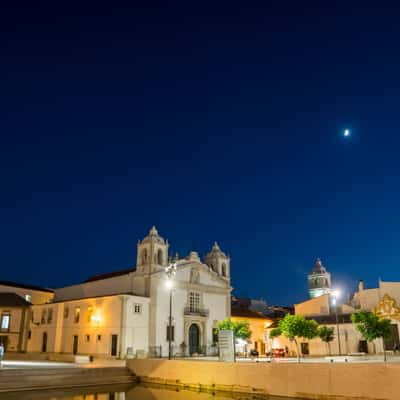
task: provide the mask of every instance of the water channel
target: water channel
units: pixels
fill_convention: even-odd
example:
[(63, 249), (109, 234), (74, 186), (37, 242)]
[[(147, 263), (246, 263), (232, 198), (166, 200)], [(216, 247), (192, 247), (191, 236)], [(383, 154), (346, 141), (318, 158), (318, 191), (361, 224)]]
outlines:
[[(248, 400), (265, 399), (265, 397), (259, 397), (243, 394), (230, 395), (225, 393), (213, 393), (198, 392), (186, 390), (177, 390), (160, 387), (138, 385), (108, 386), (99, 387), (81, 388), (55, 390), (32, 391), (9, 393), (0, 393), (0, 400), (233, 400)], [(271, 396), (269, 400), (278, 399)], [(297, 400), (292, 398), (290, 400)]]

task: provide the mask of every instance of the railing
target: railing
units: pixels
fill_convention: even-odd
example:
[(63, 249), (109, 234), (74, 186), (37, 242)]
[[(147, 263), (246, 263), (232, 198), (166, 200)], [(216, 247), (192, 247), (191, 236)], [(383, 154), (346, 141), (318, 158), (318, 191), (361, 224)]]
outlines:
[(184, 311), (184, 315), (193, 315), (205, 317), (208, 317), (209, 313), (209, 310), (200, 308), (189, 307), (185, 307)]

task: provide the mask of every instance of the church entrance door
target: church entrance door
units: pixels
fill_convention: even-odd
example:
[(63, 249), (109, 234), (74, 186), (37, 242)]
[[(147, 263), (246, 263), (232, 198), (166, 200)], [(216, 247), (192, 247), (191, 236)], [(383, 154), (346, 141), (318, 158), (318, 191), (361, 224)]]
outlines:
[(189, 354), (191, 355), (199, 352), (200, 340), (200, 330), (197, 324), (194, 323), (190, 326), (189, 331)]

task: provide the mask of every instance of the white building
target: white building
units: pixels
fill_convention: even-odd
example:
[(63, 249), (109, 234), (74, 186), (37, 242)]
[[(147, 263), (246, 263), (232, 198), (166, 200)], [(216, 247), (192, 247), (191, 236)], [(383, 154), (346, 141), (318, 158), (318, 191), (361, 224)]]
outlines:
[[(105, 357), (122, 357), (152, 355), (168, 356), (170, 336), (173, 354), (211, 353), (215, 347), (213, 329), (218, 321), (230, 316), (230, 258), (224, 254), (216, 243), (202, 261), (196, 252), (192, 251), (188, 257), (176, 261), (176, 273), (173, 277), (173, 288), (171, 293), (166, 284), (167, 279), (165, 268), (169, 265), (168, 250), (169, 245), (153, 227), (145, 238), (138, 242), (136, 267), (92, 277), (83, 283), (54, 290), (52, 301), (32, 306), (31, 324), (27, 349), (30, 352), (41, 352), (75, 354), (86, 354)], [(171, 329), (169, 329), (169, 315), (170, 293), (172, 298), (171, 309)]]

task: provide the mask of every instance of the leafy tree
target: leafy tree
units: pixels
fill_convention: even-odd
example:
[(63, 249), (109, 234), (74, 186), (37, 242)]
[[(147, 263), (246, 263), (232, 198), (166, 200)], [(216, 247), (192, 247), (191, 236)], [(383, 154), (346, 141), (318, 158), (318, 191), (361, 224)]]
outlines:
[(275, 327), (277, 328), (274, 328), (270, 331), (269, 336), (272, 339), (276, 337), (278, 337), (282, 335), (282, 333), (279, 327)]
[(234, 356), (236, 362), (236, 339), (246, 340), (250, 338), (252, 333), (250, 329), (249, 322), (245, 321), (233, 321), (229, 318), (227, 318), (218, 322), (217, 327), (218, 330), (232, 330), (234, 338)]
[(370, 342), (374, 341), (375, 339), (382, 338), (383, 342), (384, 357), (384, 361), (386, 361), (385, 339), (391, 336), (391, 323), (389, 319), (382, 319), (375, 313), (368, 311), (361, 311), (351, 315), (351, 319), (356, 328), (367, 341)]
[(293, 315), (287, 314), (283, 319), (279, 321), (278, 328), (271, 330), (270, 335), (271, 338), (283, 335), (290, 340), (295, 342), (298, 362), (300, 362), (300, 353), (298, 345), (298, 339), (301, 338), (312, 339), (318, 336), (318, 325), (316, 321), (312, 320), (307, 320), (301, 315)]
[(239, 338), (245, 340), (249, 339), (251, 337), (252, 331), (251, 333), (249, 322), (245, 321), (233, 321), (229, 318), (227, 318), (218, 322), (217, 326), (217, 330), (231, 330), (234, 332), (234, 336), (235, 338)]
[(331, 353), (330, 342), (334, 340), (335, 336), (333, 327), (321, 326), (318, 331), (318, 335), (321, 340), (327, 344), (329, 352), (329, 356)]

